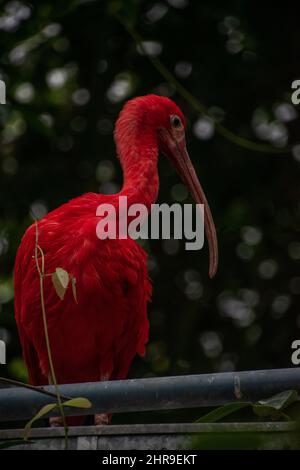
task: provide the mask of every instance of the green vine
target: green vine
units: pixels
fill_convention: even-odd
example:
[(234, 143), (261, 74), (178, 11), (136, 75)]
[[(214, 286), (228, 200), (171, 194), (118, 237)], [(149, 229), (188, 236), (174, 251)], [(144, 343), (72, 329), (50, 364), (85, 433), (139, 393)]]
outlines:
[(171, 84), (174, 88), (196, 111), (209, 117), (214, 123), (216, 131), (226, 139), (231, 142), (241, 147), (254, 151), (266, 153), (272, 153), (281, 154), (290, 152), (295, 144), (278, 148), (265, 144), (252, 141), (236, 134), (221, 124), (209, 110), (189, 91), (183, 86), (167, 68), (158, 57), (155, 57), (148, 54), (143, 45), (143, 39), (131, 23), (122, 16), (117, 11), (113, 11), (112, 14), (122, 25), (130, 35), (143, 53), (166, 81)]
[[(51, 381), (54, 386), (57, 399), (57, 403), (62, 420), (64, 429), (65, 441), (65, 448), (68, 449), (68, 429), (62, 402), (62, 399), (57, 382), (53, 361), (49, 337), (47, 321), (45, 306), (44, 293), (45, 262), (43, 250), (41, 248), (38, 244), (38, 223), (39, 222), (35, 221), (36, 231), (35, 250), (35, 254), (34, 256), (37, 269), (39, 275), (40, 291), (41, 306), (43, 322), (46, 345), (47, 351), (50, 370)], [(40, 253), (41, 257), (41, 265), (40, 267), (38, 254)]]

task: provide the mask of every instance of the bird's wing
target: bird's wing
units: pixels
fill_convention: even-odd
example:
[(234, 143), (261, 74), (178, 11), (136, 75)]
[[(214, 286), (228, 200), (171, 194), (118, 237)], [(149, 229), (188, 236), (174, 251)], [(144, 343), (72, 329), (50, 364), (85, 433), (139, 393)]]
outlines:
[(143, 357), (145, 353), (145, 348), (149, 335), (149, 323), (147, 315), (147, 305), (151, 297), (152, 287), (148, 276), (147, 265), (147, 256), (143, 249), (133, 240), (128, 240), (124, 241), (120, 240), (119, 243), (122, 248), (122, 255), (119, 256), (118, 262), (123, 262), (121, 270), (124, 298), (125, 311), (124, 313), (125, 321), (119, 335), (118, 342), (116, 346), (113, 375), (112, 379), (122, 379), (126, 377), (131, 363), (136, 353)]
[[(55, 359), (57, 375), (61, 382), (92, 381), (108, 373), (111, 378), (124, 378), (136, 353), (143, 355), (148, 336), (147, 302), (150, 298), (151, 288), (147, 272), (147, 255), (134, 240), (98, 240), (95, 233), (95, 223), (85, 226), (74, 219), (74, 227), (70, 225), (73, 221), (58, 226), (56, 221), (47, 219), (39, 223), (39, 244), (43, 249), (45, 265), (44, 294), (52, 354)], [(42, 377), (47, 377), (48, 359), (44, 338), (38, 273), (33, 258), (35, 243), (35, 227), (31, 226), (24, 236), (16, 258), (15, 277), (15, 313), (25, 360), (33, 383), (39, 383), (43, 371)], [(53, 273), (58, 266), (64, 269), (77, 281), (77, 301), (69, 285), (63, 300), (58, 297), (53, 286), (49, 273)], [(71, 232), (77, 236), (70, 236)]]

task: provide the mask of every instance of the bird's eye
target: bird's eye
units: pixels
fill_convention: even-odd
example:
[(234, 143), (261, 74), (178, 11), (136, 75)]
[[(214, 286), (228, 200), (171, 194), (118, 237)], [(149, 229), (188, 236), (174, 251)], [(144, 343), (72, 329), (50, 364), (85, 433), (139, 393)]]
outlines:
[(171, 120), (171, 124), (173, 128), (177, 128), (177, 129), (182, 127), (182, 123), (180, 118), (176, 115), (172, 115), (170, 119)]

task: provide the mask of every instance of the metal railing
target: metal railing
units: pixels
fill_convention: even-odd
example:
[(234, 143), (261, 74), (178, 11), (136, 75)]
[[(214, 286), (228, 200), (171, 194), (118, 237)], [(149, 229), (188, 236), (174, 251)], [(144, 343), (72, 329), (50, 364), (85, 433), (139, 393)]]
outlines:
[[(67, 397), (86, 397), (92, 402), (92, 408), (87, 409), (65, 408), (66, 415), (88, 415), (105, 412), (114, 413), (177, 409), (215, 406), (238, 401), (256, 401), (290, 389), (300, 391), (300, 368), (264, 370), (167, 377), (139, 379), (105, 382), (96, 382), (60, 385), (60, 393)], [(55, 398), (41, 394), (35, 391), (19, 387), (0, 388), (0, 421), (27, 420), (36, 414), (44, 405), (55, 402)], [(54, 386), (41, 387), (42, 389), (54, 392)]]

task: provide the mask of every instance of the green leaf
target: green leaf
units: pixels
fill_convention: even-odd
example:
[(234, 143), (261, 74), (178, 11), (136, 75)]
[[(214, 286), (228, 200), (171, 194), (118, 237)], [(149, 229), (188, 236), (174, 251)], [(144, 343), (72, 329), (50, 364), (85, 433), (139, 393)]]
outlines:
[(62, 301), (69, 283), (70, 278), (68, 272), (61, 268), (59, 266), (51, 276), (53, 284), (57, 294)]
[(288, 390), (275, 395), (267, 399), (259, 400), (257, 403), (258, 407), (259, 405), (268, 406), (277, 410), (281, 410), (285, 408), (296, 401), (297, 401), (298, 397), (298, 392), (295, 390)]
[(24, 429), (24, 440), (27, 440), (29, 436), (31, 430), (32, 424), (36, 421), (40, 419), (46, 415), (51, 411), (58, 407), (56, 403), (53, 404), (48, 404), (42, 407), (39, 411), (26, 425)]
[(293, 390), (287, 390), (289, 391), (282, 392), (271, 397), (270, 398), (261, 400), (257, 403), (253, 405), (253, 411), (257, 416), (262, 417), (271, 417), (271, 419), (281, 419), (290, 420), (289, 416), (282, 411), (298, 399), (298, 395), (297, 391)]
[[(55, 404), (48, 404), (43, 407), (39, 411), (26, 425), (24, 429), (24, 440), (27, 440), (33, 423), (38, 420), (42, 418), (50, 412), (58, 408), (58, 403), (53, 403)], [(79, 408), (91, 408), (92, 404), (91, 403), (88, 399), (80, 397), (78, 397), (66, 401), (61, 405), (65, 406)]]
[(65, 401), (62, 406), (66, 406), (80, 408), (91, 408), (92, 404), (91, 403), (88, 399), (80, 397), (78, 397)]
[(216, 422), (229, 415), (243, 408), (251, 406), (255, 414), (260, 417), (270, 417), (273, 419), (281, 419), (290, 420), (290, 417), (282, 411), (298, 400), (298, 393), (294, 390), (289, 390), (275, 395), (269, 398), (261, 400), (256, 403), (246, 402), (229, 403), (214, 410), (196, 420), (195, 423), (211, 423)]
[(213, 423), (218, 421), (226, 416), (227, 416), (243, 408), (251, 406), (251, 403), (247, 402), (238, 402), (236, 403), (229, 403), (222, 406), (208, 413), (197, 420), (194, 422), (199, 423)]
[(290, 417), (285, 413), (281, 411), (269, 406), (259, 405), (253, 405), (253, 411), (258, 417), (265, 418), (270, 418), (273, 420), (277, 420), (277, 421), (282, 419), (286, 420), (290, 420)]

